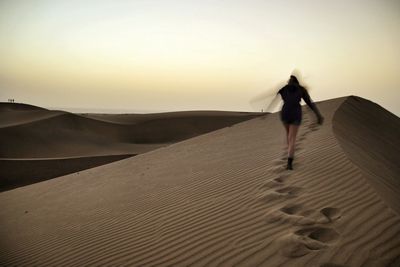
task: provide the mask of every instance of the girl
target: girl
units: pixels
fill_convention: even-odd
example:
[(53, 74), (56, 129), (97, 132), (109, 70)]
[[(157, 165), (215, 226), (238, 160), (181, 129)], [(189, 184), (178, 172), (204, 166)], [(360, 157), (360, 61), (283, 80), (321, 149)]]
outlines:
[(291, 75), (287, 85), (286, 85), (277, 92), (280, 94), (284, 104), (281, 111), (281, 119), (284, 125), (286, 132), (286, 136), (288, 147), (288, 155), (287, 170), (293, 170), (293, 165), (294, 153), (296, 137), (302, 118), (302, 110), (300, 104), (301, 99), (303, 99), (309, 107), (313, 110), (317, 117), (318, 123), (322, 125), (323, 118), (316, 106), (311, 100), (309, 95), (307, 91), (304, 87), (300, 85), (298, 79), (293, 75)]

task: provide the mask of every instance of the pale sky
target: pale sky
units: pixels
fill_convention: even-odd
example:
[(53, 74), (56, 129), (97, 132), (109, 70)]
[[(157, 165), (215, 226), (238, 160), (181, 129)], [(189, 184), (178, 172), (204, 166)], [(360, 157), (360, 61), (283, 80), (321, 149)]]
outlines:
[(69, 1), (53, 0), (0, 0), (0, 102), (14, 97), (15, 101), (46, 107), (53, 107), (87, 111), (140, 112), (183, 110), (229, 110), (256, 111), (249, 102), (253, 97), (275, 89), (277, 85), (286, 80), (295, 68), (299, 71), (310, 91), (312, 98), (316, 101), (349, 95), (357, 95), (371, 100), (400, 116), (400, 1), (394, 0), (332, 1), (238, 0), (222, 1), (160, 0), (156, 1), (88, 0)]

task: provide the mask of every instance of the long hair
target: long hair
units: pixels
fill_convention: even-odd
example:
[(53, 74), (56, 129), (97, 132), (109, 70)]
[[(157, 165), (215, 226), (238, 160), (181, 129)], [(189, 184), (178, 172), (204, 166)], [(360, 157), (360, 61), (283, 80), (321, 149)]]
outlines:
[(294, 84), (300, 86), (300, 84), (296, 76), (292, 75), (291, 75), (288, 83), (290, 84)]
[(291, 86), (289, 90), (290, 92), (294, 92), (298, 90), (305, 92), (303, 91), (308, 92), (307, 88), (299, 83), (299, 82), (296, 76), (292, 75), (291, 74), (289, 81), (288, 80), (288, 85), (293, 85), (295, 86)]

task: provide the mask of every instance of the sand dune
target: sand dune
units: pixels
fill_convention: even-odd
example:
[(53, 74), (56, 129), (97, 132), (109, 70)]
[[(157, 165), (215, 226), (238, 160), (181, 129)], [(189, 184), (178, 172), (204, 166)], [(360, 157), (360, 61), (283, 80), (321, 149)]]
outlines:
[(199, 120), (207, 120), (208, 123), (217, 123), (223, 120), (230, 119), (236, 121), (235, 119), (245, 116), (253, 115), (262, 113), (237, 112), (221, 111), (181, 111), (179, 112), (151, 113), (149, 114), (93, 114), (89, 113), (81, 114), (79, 115), (89, 118), (99, 120), (107, 122), (125, 124), (138, 124), (144, 122), (152, 121), (154, 122), (163, 120), (168, 121), (185, 121), (189, 122), (195, 118)]
[[(154, 149), (154, 145), (162, 146), (164, 144), (172, 143), (221, 128), (255, 117), (258, 113), (230, 112), (184, 112), (153, 114), (99, 115), (91, 114), (83, 116), (61, 111), (53, 111), (41, 109), (33, 110), (20, 110), (19, 104), (14, 104), (16, 109), (0, 112), (1, 121), (0, 126), (0, 158), (35, 158), (92, 156), (112, 154), (140, 154)], [(125, 120), (123, 124), (117, 121)], [(99, 117), (108, 119), (98, 119)]]
[[(390, 179), (375, 170), (366, 159), (372, 157), (383, 166), (388, 162), (374, 155), (385, 155), (385, 147), (376, 152), (368, 150), (369, 137), (363, 138), (364, 134), (378, 138), (385, 136), (385, 140), (376, 141), (378, 146), (397, 146), (396, 131), (390, 131), (380, 136), (372, 133), (378, 129), (369, 126), (378, 119), (399, 120), (366, 100), (350, 97), (321, 102), (319, 106), (326, 119), (324, 126), (315, 125), (313, 115), (306, 111), (303, 125), (299, 134), (299, 142), (293, 171), (284, 170), (283, 130), (277, 113), (244, 122), (127, 159), (73, 174), (0, 193), (0, 241), (0, 265), (13, 266), (203, 266), (400, 266), (400, 218), (392, 202), (400, 188), (387, 189), (386, 183), (400, 175), (392, 166), (384, 173), (394, 174)], [(377, 115), (366, 125), (356, 118), (367, 116), (370, 111)], [(363, 125), (362, 131), (347, 132), (359, 124)], [(399, 157), (396, 153), (394, 161), (399, 162)], [(346, 143), (355, 143), (351, 148)]]
[(47, 109), (40, 107), (32, 105), (21, 103), (20, 103), (1, 102), (0, 103), (0, 110), (1, 112), (6, 111), (35, 111), (39, 110), (43, 111), (47, 111)]
[(124, 155), (111, 155), (101, 156), (79, 157), (66, 158), (26, 159), (0, 159), (0, 168), (3, 174), (0, 183), (0, 191), (9, 190), (21, 186), (27, 185), (67, 174), (72, 173), (79, 175), (79, 171), (105, 164), (130, 157), (135, 156), (131, 154)]
[(334, 131), (343, 149), (351, 160), (362, 170), (370, 182), (393, 209), (400, 215), (400, 167), (399, 163), (400, 153), (400, 121), (398, 117), (386, 111), (378, 105), (364, 99), (356, 97), (349, 97), (335, 115), (334, 120)]
[[(53, 111), (25, 104), (0, 103), (0, 176), (0, 190), (27, 184), (71, 173), (126, 157), (143, 153), (189, 138), (243, 121), (255, 117), (257, 113), (207, 111), (149, 114), (124, 114), (120, 115), (102, 114), (88, 114), (82, 115), (59, 111)], [(14, 166), (25, 166), (16, 171)]]

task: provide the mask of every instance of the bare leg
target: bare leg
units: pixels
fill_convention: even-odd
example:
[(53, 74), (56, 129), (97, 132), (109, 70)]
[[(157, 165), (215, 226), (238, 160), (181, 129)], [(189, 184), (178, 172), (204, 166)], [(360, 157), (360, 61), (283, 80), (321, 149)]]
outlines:
[(296, 138), (299, 126), (297, 125), (289, 125), (288, 138), (288, 158), (292, 158), (294, 157)]
[(284, 122), (283, 126), (284, 125), (286, 132), (286, 144), (289, 145), (289, 124), (285, 124)]

